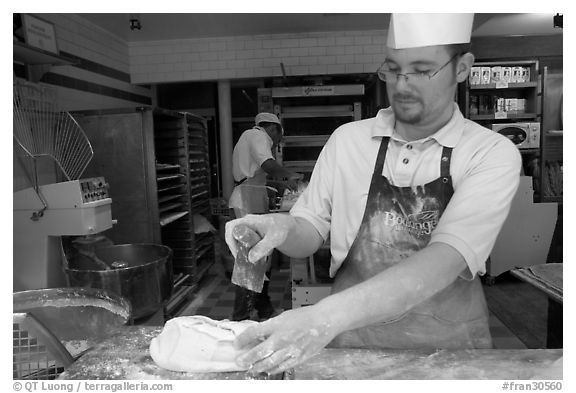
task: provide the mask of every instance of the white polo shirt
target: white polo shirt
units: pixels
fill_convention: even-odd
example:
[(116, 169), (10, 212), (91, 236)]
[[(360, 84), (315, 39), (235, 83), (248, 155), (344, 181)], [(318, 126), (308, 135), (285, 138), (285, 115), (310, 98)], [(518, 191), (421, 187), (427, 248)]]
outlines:
[(348, 123), (335, 130), (324, 147), (317, 161), (308, 186), (289, 213), (307, 219), (318, 231), (324, 239), (330, 238), (332, 259), (329, 275), (334, 276), (341, 265), (358, 232), (366, 204), (370, 183), (379, 147), (383, 136), (391, 137), (382, 174), (395, 186), (403, 187), (424, 184), (440, 177), (440, 161), (443, 146), (453, 147), (450, 170), (454, 189), (454, 194), (431, 237), (431, 242), (443, 242), (457, 249), (465, 259), (471, 273), (466, 278), (485, 273), (485, 264), (508, 213), (519, 182), (521, 156), (516, 146), (503, 136), (464, 118), (455, 103), (455, 110), (450, 122), (432, 136), (417, 141), (405, 142), (394, 130), (395, 119), (391, 108), (380, 110), (375, 118)]
[(240, 137), (233, 151), (232, 163), (233, 165), (233, 174), (235, 181), (240, 181), (246, 178), (253, 178), (256, 172), (261, 170), (262, 163), (269, 159), (274, 159), (272, 152), (273, 141), (262, 127), (256, 126), (254, 128), (244, 131)]

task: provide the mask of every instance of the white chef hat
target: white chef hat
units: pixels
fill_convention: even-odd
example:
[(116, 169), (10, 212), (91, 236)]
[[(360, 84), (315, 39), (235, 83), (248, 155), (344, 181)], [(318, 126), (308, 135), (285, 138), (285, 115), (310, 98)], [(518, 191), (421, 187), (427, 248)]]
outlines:
[(421, 13), (417, 14), (409, 13), (391, 14), (390, 24), (388, 33), (387, 46), (393, 49), (404, 49), (408, 48), (451, 44), (470, 43), (474, 13), (463, 14), (461, 13)]
[(280, 121), (278, 117), (274, 114), (266, 112), (261, 112), (256, 115), (255, 120), (255, 124), (258, 125), (263, 122), (272, 123), (274, 123), (280, 125), (281, 131), (283, 135), (284, 131)]

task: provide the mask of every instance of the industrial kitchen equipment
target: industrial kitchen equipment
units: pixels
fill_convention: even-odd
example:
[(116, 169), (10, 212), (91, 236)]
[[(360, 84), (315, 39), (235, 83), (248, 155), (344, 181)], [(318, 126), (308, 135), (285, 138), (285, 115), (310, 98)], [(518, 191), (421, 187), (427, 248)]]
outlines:
[(79, 287), (101, 288), (122, 296), (130, 300), (132, 307), (132, 315), (134, 319), (142, 318), (150, 315), (161, 309), (165, 301), (169, 299), (173, 291), (172, 250), (166, 246), (154, 244), (123, 244), (95, 248), (93, 255), (78, 253), (73, 257), (68, 257), (68, 262), (65, 270), (70, 286)]
[(131, 321), (131, 305), (126, 299), (109, 292), (98, 289), (84, 288), (49, 288), (17, 292), (13, 293), (13, 379), (54, 379), (76, 360), (96, 344), (114, 334), (122, 327)]
[[(131, 302), (134, 319), (150, 315), (159, 310), (172, 294), (173, 283), (172, 266), (172, 248), (155, 244), (133, 244), (113, 245), (100, 233), (111, 228), (116, 221), (112, 219), (111, 207), (112, 201), (108, 193), (108, 184), (102, 176), (79, 179), (93, 157), (93, 149), (85, 133), (72, 116), (56, 109), (53, 91), (49, 88), (24, 82), (14, 84), (14, 139), (33, 163), (33, 186), (14, 193), (14, 291), (71, 286), (104, 289), (124, 297)], [(68, 181), (39, 185), (37, 161), (46, 156), (51, 157)]]
[[(62, 268), (62, 256), (61, 235), (93, 235), (112, 227), (111, 203), (104, 178), (79, 179), (94, 154), (85, 134), (69, 113), (60, 111), (56, 107), (56, 98), (53, 90), (47, 87), (22, 81), (16, 81), (13, 87), (13, 137), (25, 154), (25, 159), (31, 160), (33, 174), (27, 173), (33, 187), (14, 192), (13, 249), (13, 287), (14, 291), (65, 286), (65, 280)], [(57, 164), (67, 181), (40, 185), (38, 178), (38, 161), (44, 157), (49, 157)]]

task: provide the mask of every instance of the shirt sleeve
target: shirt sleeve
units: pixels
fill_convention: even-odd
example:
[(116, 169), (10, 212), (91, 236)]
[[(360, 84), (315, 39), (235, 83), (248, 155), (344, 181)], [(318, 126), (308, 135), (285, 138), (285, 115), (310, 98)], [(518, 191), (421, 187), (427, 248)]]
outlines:
[(472, 279), (477, 274), (485, 274), (485, 263), (495, 243), (501, 229), (509, 212), (511, 204), (518, 187), (520, 178), (521, 158), (519, 151), (510, 141), (503, 138), (497, 138), (491, 145), (475, 152), (458, 184), (454, 184), (454, 193), (445, 211), (439, 221), (437, 228), (433, 231), (430, 242), (442, 242), (451, 246), (458, 250), (465, 259), (469, 269), (464, 275), (464, 279)]
[(304, 218), (310, 222), (316, 229), (325, 241), (329, 238), (332, 210), (334, 173), (336, 172), (336, 161), (334, 161), (336, 145), (334, 135), (329, 138), (329, 139), (323, 148), (314, 167), (309, 183), (290, 211), (291, 216)]
[(260, 166), (269, 159), (274, 159), (273, 155), (271, 150), (272, 146), (271, 140), (265, 132), (259, 130), (255, 130), (248, 135), (249, 139), (249, 148), (250, 154), (253, 160)]

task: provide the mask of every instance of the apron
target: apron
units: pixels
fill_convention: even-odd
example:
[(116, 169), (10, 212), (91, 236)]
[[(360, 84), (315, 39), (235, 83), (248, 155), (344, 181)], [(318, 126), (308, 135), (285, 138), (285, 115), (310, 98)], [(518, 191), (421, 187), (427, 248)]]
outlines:
[[(453, 193), (452, 182), (449, 171), (452, 148), (443, 147), (441, 163), (441, 176), (427, 184), (409, 187), (395, 187), (382, 174), (390, 137), (384, 137), (380, 146), (372, 178), (364, 214), (358, 233), (346, 257), (335, 278), (332, 292), (336, 293), (368, 279), (403, 260), (424, 247), (429, 243), (431, 236)], [(335, 338), (331, 345), (338, 347), (404, 349), (440, 349), (491, 348), (492, 344), (488, 324), (488, 310), (479, 278), (469, 281), (458, 277), (456, 281), (440, 292), (401, 315), (384, 322), (345, 332)]]
[(250, 178), (248, 178), (234, 188), (229, 199), (229, 207), (234, 209), (237, 218), (243, 217), (247, 214), (261, 214), (269, 212), (269, 202), (268, 193), (266, 185), (266, 172), (260, 169)]

